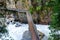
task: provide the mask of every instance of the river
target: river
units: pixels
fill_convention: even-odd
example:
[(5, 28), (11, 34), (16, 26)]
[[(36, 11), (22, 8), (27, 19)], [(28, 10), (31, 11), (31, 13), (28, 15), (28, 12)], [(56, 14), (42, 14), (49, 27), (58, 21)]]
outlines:
[[(9, 37), (8, 36), (6, 37), (3, 36), (5, 39), (3, 40), (8, 39), (8, 40), (11, 40), (12, 39), (12, 40), (22, 40), (23, 39), (23, 35), (25, 31), (28, 31), (29, 30), (29, 27), (28, 24), (21, 24), (21, 23), (18, 23), (18, 25), (17, 25), (17, 23), (14, 24), (13, 23), (9, 23), (6, 28), (8, 30)], [(49, 27), (49, 25), (41, 25), (41, 24), (36, 24), (37, 30), (38, 30), (41, 32), (45, 35), (42, 40), (48, 40), (49, 33), (50, 31), (48, 27)], [(32, 40), (27, 37), (27, 39), (24, 39), (24, 40), (27, 40), (27, 39)], [(0, 40), (2, 40), (1, 38)], [(18, 26), (19, 25), (19, 26)], [(27, 35), (26, 35), (27, 36)], [(10, 37), (10, 38), (9, 38)]]

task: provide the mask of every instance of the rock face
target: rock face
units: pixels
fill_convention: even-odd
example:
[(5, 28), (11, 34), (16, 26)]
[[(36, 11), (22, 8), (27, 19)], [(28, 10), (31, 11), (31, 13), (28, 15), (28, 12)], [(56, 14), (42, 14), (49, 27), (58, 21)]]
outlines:
[(17, 10), (18, 9), (28, 10), (30, 5), (31, 5), (31, 4), (30, 0), (18, 0), (16, 6)]
[(27, 20), (26, 13), (22, 12), (23, 13), (19, 13), (19, 18), (20, 22), (25, 23), (27, 23)]
[(32, 40), (31, 35), (29, 31), (25, 31), (23, 34), (23, 36), (22, 40)]
[[(24, 10), (28, 10), (30, 5), (31, 5), (31, 0), (18, 0), (16, 4), (14, 0), (0, 0), (0, 8), (2, 8), (3, 7), (6, 8), (3, 6), (6, 6), (7, 9), (11, 9), (9, 8), (13, 9), (17, 9)], [(45, 15), (41, 14), (40, 13), (40, 17), (39, 19), (37, 13), (36, 13), (32, 14), (32, 15), (34, 23), (39, 24), (37, 23), (44, 24), (49, 24), (50, 23), (50, 19), (49, 16), (48, 16), (44, 14)], [(22, 13), (17, 12), (18, 16), (19, 15), (19, 19), (18, 17), (16, 18), (20, 20), (19, 21), (23, 23), (27, 23), (27, 21), (26, 14), (22, 12)], [(2, 12), (1, 9), (0, 12)], [(12, 10), (8, 11), (11, 12), (11, 11)], [(45, 12), (44, 11), (44, 13), (45, 13)], [(19, 13), (20, 14), (18, 14), (18, 13)], [(16, 15), (16, 14), (15, 13), (15, 15)], [(1, 6), (2, 6), (2, 7), (1, 7)]]
[(10, 8), (16, 8), (15, 5), (15, 4), (14, 0), (8, 0), (10, 1), (6, 1), (7, 6), (5, 6), (9, 9)]

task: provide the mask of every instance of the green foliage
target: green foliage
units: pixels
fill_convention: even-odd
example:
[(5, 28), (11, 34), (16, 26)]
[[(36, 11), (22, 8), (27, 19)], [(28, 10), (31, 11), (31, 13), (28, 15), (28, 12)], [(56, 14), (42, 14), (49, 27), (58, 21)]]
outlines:
[(49, 40), (60, 40), (60, 34), (52, 34), (51, 36), (50, 34)]
[(53, 39), (54, 40), (58, 40), (56, 39), (60, 40), (60, 35), (59, 34), (57, 35), (58, 34), (54, 34), (52, 35)]
[(5, 14), (0, 13), (0, 17), (5, 17), (3, 15)]
[[(52, 34), (50, 38), (52, 40), (60, 40), (60, 34), (58, 34), (58, 29), (60, 32), (60, 0), (54, 0), (53, 2), (49, 2), (48, 6), (49, 4), (51, 8), (52, 7), (53, 8), (53, 12), (51, 16), (51, 23), (50, 27), (51, 33)], [(57, 35), (56, 33), (57, 31)], [(53, 31), (53, 29), (54, 29), (54, 30)]]
[(31, 14), (32, 12), (33, 14), (34, 9), (32, 5), (29, 10)]
[(39, 11), (41, 8), (41, 6), (37, 6), (36, 9), (36, 11)]
[(49, 6), (47, 7), (52, 7), (56, 4), (55, 3), (54, 1), (49, 1), (48, 3), (47, 1), (45, 5)]
[(57, 26), (58, 26), (57, 22), (58, 24), (58, 20), (57, 17), (58, 13), (55, 13), (51, 15), (52, 19), (51, 17), (51, 28), (52, 26), (55, 30), (57, 28), (58, 30)]
[(0, 27), (0, 33), (7, 33), (7, 31), (5, 27)]
[(37, 6), (35, 9), (33, 6), (31, 6), (29, 11), (31, 12), (29, 13), (34, 13), (32, 12), (41, 10), (41, 6)]
[(60, 6), (58, 5), (57, 7), (57, 5), (53, 7), (53, 11), (56, 13), (59, 13), (60, 11)]
[[(32, 13), (35, 11), (36, 12), (40, 10), (41, 10), (41, 6), (39, 4), (41, 1), (42, 0), (34, 0), (33, 4), (34, 2), (36, 5), (34, 6), (32, 5), (29, 10), (31, 14)], [(36, 4), (36, 3), (37, 3), (37, 4)]]
[(60, 15), (60, 8), (58, 4), (54, 6), (53, 7), (53, 12), (52, 16), (51, 20), (52, 18), (51, 23), (51, 27), (56, 28), (54, 29), (60, 30), (60, 21), (59, 23), (60, 17), (59, 19)]
[(36, 0), (37, 2), (41, 2), (41, 0)]
[[(2, 34), (7, 33), (6, 26), (7, 25), (3, 25), (2, 28), (0, 25), (0, 33), (4, 33)], [(3, 19), (4, 15), (5, 14), (0, 13), (0, 17), (2, 17)]]

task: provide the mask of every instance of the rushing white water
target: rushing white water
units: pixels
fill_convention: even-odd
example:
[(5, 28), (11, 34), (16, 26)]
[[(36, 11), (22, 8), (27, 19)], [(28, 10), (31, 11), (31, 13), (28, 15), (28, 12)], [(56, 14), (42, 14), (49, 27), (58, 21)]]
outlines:
[[(21, 23), (17, 22), (14, 23), (14, 21), (12, 20), (12, 23), (11, 20), (7, 20), (6, 22), (8, 22), (8, 25), (6, 23), (7, 27), (6, 28), (8, 30), (8, 33), (7, 34), (2, 34), (2, 37), (0, 38), (0, 40), (22, 40), (23, 37), (23, 35), (25, 31), (28, 31), (29, 30), (29, 25), (28, 24), (21, 24)], [(49, 32), (51, 31), (48, 29), (49, 25), (41, 25), (41, 24), (36, 24), (37, 30), (38, 30), (43, 33), (45, 35), (44, 38), (42, 40), (48, 40)], [(26, 40), (25, 38), (24, 40)], [(1, 33), (0, 36), (1, 36)], [(7, 35), (7, 34), (9, 34)]]
[[(7, 29), (9, 33), (10, 36), (15, 40), (21, 40), (24, 32), (30, 29), (27, 28), (29, 28), (28, 24), (21, 24), (21, 26), (17, 27), (16, 28), (16, 24), (11, 24), (11, 22), (8, 26), (7, 24)], [(43, 40), (47, 40), (49, 35), (50, 30), (48, 29), (49, 25), (40, 25), (36, 24), (37, 30), (38, 30), (43, 33), (44, 33), (46, 37), (43, 38)]]

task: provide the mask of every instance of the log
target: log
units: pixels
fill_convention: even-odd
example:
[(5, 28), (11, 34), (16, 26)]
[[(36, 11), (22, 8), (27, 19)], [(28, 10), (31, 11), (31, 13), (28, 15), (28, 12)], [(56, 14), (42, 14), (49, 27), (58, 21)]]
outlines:
[(31, 14), (28, 12), (26, 13), (29, 26), (29, 30), (31, 33), (32, 40), (39, 40), (39, 38), (36, 27), (33, 22)]

